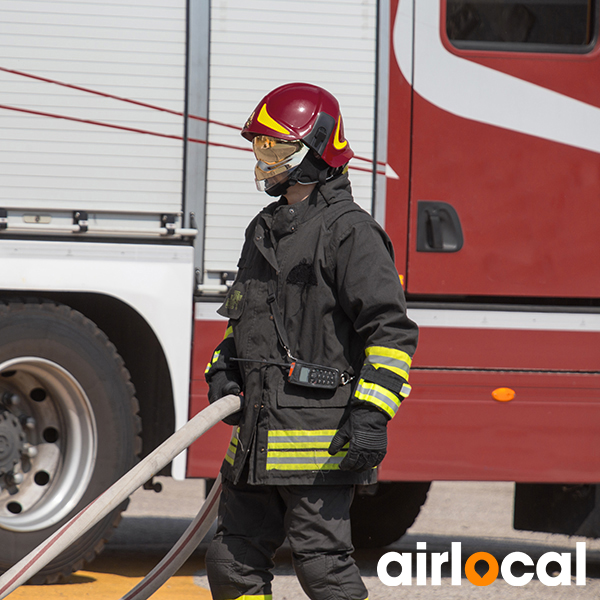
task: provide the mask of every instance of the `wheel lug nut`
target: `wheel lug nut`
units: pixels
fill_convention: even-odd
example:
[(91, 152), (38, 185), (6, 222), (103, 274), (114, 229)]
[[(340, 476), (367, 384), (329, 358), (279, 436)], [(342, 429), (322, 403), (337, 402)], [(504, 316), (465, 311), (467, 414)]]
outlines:
[(30, 444), (27, 443), (23, 445), (23, 449), (22, 453), (29, 457), (30, 458), (34, 458), (38, 453), (38, 448)]
[(20, 401), (20, 399), (18, 395), (10, 393), (11, 392), (7, 392), (3, 394), (2, 399), (3, 403), (8, 407), (17, 405)]
[(20, 417), (21, 424), (27, 429), (33, 430), (36, 426), (36, 422), (34, 418), (30, 416), (24, 416), (24, 415)]
[(22, 483), (24, 478), (22, 473), (17, 473), (11, 471), (5, 475), (8, 485), (18, 485)]

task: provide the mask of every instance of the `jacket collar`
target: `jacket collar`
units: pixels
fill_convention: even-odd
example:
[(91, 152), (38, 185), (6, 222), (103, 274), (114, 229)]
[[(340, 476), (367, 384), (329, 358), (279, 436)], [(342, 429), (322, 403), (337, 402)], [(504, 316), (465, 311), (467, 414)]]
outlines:
[(254, 243), (276, 272), (279, 268), (277, 261), (275, 248), (279, 239), (294, 232), (299, 225), (309, 220), (321, 212), (329, 205), (342, 201), (352, 201), (351, 185), (347, 174), (343, 174), (317, 187), (306, 200), (289, 206), (284, 197), (268, 205), (259, 213), (254, 232)]
[(328, 205), (337, 202), (345, 200), (353, 200), (351, 185), (347, 173), (344, 173), (340, 175), (322, 185), (318, 189), (318, 191)]

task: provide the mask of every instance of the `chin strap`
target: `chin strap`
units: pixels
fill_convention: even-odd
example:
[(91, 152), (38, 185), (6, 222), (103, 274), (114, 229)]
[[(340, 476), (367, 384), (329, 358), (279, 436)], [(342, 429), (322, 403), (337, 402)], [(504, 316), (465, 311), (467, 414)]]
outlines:
[(276, 197), (284, 195), (289, 188), (297, 183), (306, 185), (314, 183), (323, 184), (337, 174), (338, 169), (334, 169), (328, 165), (320, 158), (309, 152), (300, 164), (290, 174), (288, 179), (273, 186), (265, 191), (268, 195)]
[(284, 195), (291, 185), (295, 184), (297, 182), (288, 178), (288, 179), (273, 186), (264, 190), (267, 194), (274, 197), (278, 197)]

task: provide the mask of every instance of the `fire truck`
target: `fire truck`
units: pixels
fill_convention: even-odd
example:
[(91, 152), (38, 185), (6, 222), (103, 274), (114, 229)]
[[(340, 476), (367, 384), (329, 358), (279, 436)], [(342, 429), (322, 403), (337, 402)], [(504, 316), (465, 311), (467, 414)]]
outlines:
[[(356, 154), (349, 167), (356, 201), (375, 216), (392, 238), (411, 317), (420, 325), (420, 340), (411, 375), (412, 393), (389, 426), (389, 453), (379, 469), (379, 484), (359, 489), (352, 509), (356, 544), (379, 546), (397, 540), (415, 520), (432, 480), (515, 481), (515, 528), (598, 537), (600, 502), (600, 280), (594, 274), (600, 259), (600, 65), (598, 0), (330, 0), (229, 0), (67, 1), (5, 0), (0, 8), (0, 502), (0, 569), (10, 567), (207, 404), (204, 369), (227, 324), (215, 313), (234, 279), (245, 226), (268, 199), (253, 188), (253, 155), (238, 130), (265, 92), (288, 81), (305, 81), (326, 87), (340, 100), (347, 136)], [(175, 477), (216, 478), (231, 431), (221, 423), (174, 460), (167, 473)], [(40, 581), (55, 582), (94, 558), (119, 522), (122, 505), (37, 575)]]

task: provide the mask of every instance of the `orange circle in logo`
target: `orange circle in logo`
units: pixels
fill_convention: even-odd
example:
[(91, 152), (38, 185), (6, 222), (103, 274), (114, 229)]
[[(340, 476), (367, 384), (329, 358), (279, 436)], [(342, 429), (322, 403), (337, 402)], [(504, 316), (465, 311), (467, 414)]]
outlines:
[[(473, 584), (477, 586), (488, 586), (496, 580), (499, 572), (499, 566), (497, 561), (494, 556), (486, 552), (478, 552), (471, 555), (467, 560), (465, 564), (465, 574), (468, 580)], [(475, 570), (475, 564), (481, 560), (485, 561), (488, 565), (488, 570), (482, 578)]]

